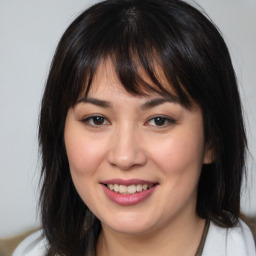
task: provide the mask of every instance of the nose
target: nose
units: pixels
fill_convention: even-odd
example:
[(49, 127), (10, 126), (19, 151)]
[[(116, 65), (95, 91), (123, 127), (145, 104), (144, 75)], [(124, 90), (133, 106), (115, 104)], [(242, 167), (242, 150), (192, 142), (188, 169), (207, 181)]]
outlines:
[(129, 170), (133, 168), (145, 165), (147, 161), (147, 154), (143, 148), (142, 137), (140, 133), (134, 128), (126, 126), (127, 127), (121, 127), (117, 129), (112, 135), (108, 152), (107, 157), (108, 162), (113, 166), (115, 166), (123, 170)]

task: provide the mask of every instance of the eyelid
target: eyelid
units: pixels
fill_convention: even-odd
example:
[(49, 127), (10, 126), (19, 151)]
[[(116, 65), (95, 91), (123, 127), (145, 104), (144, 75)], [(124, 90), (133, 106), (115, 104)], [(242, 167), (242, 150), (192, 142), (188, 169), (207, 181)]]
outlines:
[[(110, 122), (107, 118), (100, 114), (91, 114), (93, 115), (89, 115), (81, 119), (81, 122), (86, 125), (94, 128), (101, 128), (103, 126), (111, 124)], [(104, 119), (104, 122), (107, 121), (107, 124), (105, 123), (97, 125), (98, 124), (92, 124), (88, 121), (93, 120), (93, 118), (97, 118), (95, 117), (100, 117)]]
[[(173, 118), (169, 116), (161, 115), (155, 115), (151, 117), (147, 120), (149, 121), (146, 121), (145, 125), (148, 126), (149, 126), (149, 125), (154, 127), (163, 128), (170, 126), (176, 123), (177, 121)], [(168, 123), (166, 125), (166, 123), (163, 125), (151, 125), (148, 123), (151, 121), (157, 118), (161, 118), (166, 119), (164, 120)]]

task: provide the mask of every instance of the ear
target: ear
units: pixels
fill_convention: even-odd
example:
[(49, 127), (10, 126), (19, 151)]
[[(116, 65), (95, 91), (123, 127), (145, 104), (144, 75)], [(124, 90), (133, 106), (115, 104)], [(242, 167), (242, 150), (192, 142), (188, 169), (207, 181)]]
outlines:
[(204, 164), (210, 164), (214, 162), (215, 160), (215, 156), (213, 148), (211, 145), (206, 145), (204, 154), (203, 163)]

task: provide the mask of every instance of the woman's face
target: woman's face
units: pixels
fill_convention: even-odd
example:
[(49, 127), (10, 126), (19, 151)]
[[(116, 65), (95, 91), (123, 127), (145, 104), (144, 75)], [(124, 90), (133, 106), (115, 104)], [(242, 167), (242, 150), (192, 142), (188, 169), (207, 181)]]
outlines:
[(120, 232), (129, 233), (145, 233), (174, 224), (177, 220), (183, 221), (196, 217), (196, 210), (197, 186), (201, 170), (202, 164), (209, 161), (208, 154), (205, 150), (202, 114), (199, 108), (191, 110), (186, 109), (173, 99), (167, 98), (154, 94), (144, 97), (134, 96), (125, 91), (117, 78), (111, 62), (107, 61), (99, 66), (88, 97), (79, 101), (74, 107), (69, 109), (66, 120), (65, 129), (65, 143), (73, 182), (80, 196), (84, 202), (99, 219), (104, 227)]

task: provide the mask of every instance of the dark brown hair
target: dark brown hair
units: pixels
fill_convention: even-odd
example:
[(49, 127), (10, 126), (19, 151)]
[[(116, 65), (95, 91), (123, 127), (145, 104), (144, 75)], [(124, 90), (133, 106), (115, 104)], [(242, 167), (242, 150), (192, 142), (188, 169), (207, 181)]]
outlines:
[[(100, 61), (110, 56), (120, 81), (128, 92), (135, 95), (140, 95), (146, 92), (155, 91), (166, 96), (171, 92), (163, 86), (157, 77), (156, 63), (173, 89), (181, 104), (187, 108), (192, 108), (194, 102), (202, 108), (206, 145), (212, 149), (214, 156), (214, 163), (203, 166), (198, 188), (197, 215), (209, 219), (221, 226), (231, 227), (236, 224), (239, 215), (241, 183), (244, 169), (246, 142), (240, 99), (235, 76), (228, 50), (224, 41), (218, 30), (206, 16), (185, 2), (177, 0), (108, 0), (97, 4), (84, 11), (66, 30), (59, 43), (51, 67), (42, 101), (40, 118), (39, 135), (42, 157), (42, 172), (41, 211), (43, 228), (49, 243), (48, 255), (82, 255), (91, 248), (93, 254), (99, 232), (101, 228), (99, 220), (93, 215), (78, 195), (72, 181), (64, 143), (64, 128), (67, 111), (75, 103), (82, 92), (88, 93), (97, 67)], [(148, 76), (154, 87), (142, 79), (141, 70)]]

